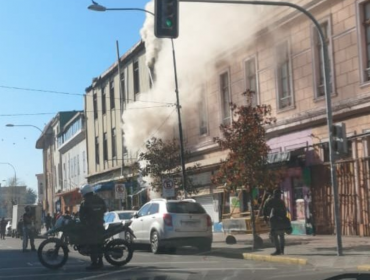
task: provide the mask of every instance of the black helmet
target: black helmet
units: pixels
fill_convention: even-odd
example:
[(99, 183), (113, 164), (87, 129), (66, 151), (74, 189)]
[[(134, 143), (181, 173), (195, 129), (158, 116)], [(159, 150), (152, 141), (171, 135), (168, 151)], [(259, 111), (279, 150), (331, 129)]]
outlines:
[(275, 189), (273, 193), (273, 196), (276, 197), (280, 197), (282, 193), (283, 192), (279, 189)]

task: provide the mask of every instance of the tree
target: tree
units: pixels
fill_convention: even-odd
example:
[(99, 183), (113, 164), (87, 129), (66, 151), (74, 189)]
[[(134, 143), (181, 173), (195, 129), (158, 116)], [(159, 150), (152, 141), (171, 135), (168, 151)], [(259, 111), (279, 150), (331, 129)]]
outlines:
[(27, 188), (26, 191), (26, 204), (34, 204), (36, 202), (37, 196), (36, 192), (32, 189), (31, 188)]
[[(147, 141), (146, 146), (147, 151), (145, 153), (141, 153), (139, 157), (139, 161), (144, 161), (145, 166), (141, 168), (142, 175), (151, 177), (150, 185), (154, 190), (158, 192), (162, 190), (162, 183), (163, 179), (170, 177), (173, 179), (178, 192), (182, 190), (183, 188), (182, 176), (180, 148), (178, 141), (175, 139), (166, 141), (154, 137)], [(186, 193), (192, 193), (196, 192), (197, 185), (195, 185), (193, 179), (188, 175), (193, 173), (200, 168), (200, 164), (194, 164), (194, 165), (186, 168), (186, 180), (187, 184)], [(185, 150), (184, 155), (186, 161), (190, 156), (190, 152)]]
[[(253, 200), (251, 196), (254, 188), (261, 188), (270, 189), (274, 188), (281, 179), (281, 172), (268, 167), (267, 158), (270, 149), (266, 142), (266, 132), (265, 127), (272, 125), (276, 122), (275, 118), (271, 116), (271, 106), (267, 105), (260, 105), (254, 106), (250, 105), (244, 106), (238, 106), (232, 103), (230, 104), (233, 115), (233, 120), (231, 125), (221, 125), (220, 127), (223, 137), (217, 137), (213, 139), (223, 149), (229, 149), (229, 154), (225, 161), (222, 162), (219, 170), (213, 178), (213, 182), (224, 184), (228, 190), (236, 191), (239, 189), (245, 189), (249, 195), (251, 203), (251, 207), (253, 210)], [(255, 227), (254, 211), (251, 211), (253, 241), (254, 247), (257, 247), (257, 239)], [(249, 91), (243, 94), (249, 99), (253, 93)]]

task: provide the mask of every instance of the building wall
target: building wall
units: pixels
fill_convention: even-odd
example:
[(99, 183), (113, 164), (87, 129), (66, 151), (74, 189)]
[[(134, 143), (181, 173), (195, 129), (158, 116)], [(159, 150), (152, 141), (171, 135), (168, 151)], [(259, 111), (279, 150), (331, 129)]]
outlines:
[(81, 187), (82, 185), (88, 183), (86, 178), (87, 174), (86, 148), (86, 141), (82, 140), (61, 155), (62, 158), (61, 163), (62, 161), (63, 185), (63, 192), (66, 191)]
[[(117, 63), (114, 63), (111, 67), (102, 74), (91, 85), (86, 92), (85, 101), (85, 108), (87, 131), (86, 129), (87, 137), (88, 169), (89, 183), (98, 183), (99, 181), (107, 179), (107, 172), (114, 174), (110, 179), (118, 179), (117, 170), (121, 169), (123, 164), (123, 160), (128, 163), (128, 154), (125, 153), (121, 127), (122, 121), (122, 113), (126, 105), (120, 97), (120, 79), (117, 69)], [(127, 103), (134, 102), (140, 98), (140, 93), (148, 91), (150, 85), (148, 69), (145, 64), (145, 49), (142, 42), (136, 45), (127, 53), (121, 57), (121, 71), (125, 76), (125, 99)], [(136, 60), (139, 64), (139, 82), (140, 92), (134, 95), (134, 70), (133, 65)], [(114, 81), (115, 108), (111, 110), (110, 105), (109, 82)], [(113, 157), (112, 144), (112, 128), (116, 130), (116, 157)], [(104, 87), (106, 94), (106, 114), (102, 113), (102, 87)], [(103, 159), (103, 146), (104, 132), (107, 136), (107, 160)], [(97, 118), (94, 118), (94, 105), (93, 96), (95, 92), (97, 99)], [(97, 138), (99, 141), (99, 150), (96, 151), (95, 142)], [(96, 152), (99, 155), (99, 164), (96, 163)]]

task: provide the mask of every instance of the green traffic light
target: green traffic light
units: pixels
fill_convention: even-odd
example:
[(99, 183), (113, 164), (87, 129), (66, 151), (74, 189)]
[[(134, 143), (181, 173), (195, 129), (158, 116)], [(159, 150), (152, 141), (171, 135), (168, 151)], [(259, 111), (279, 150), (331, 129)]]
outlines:
[(172, 27), (173, 26), (173, 22), (169, 19), (165, 19), (167, 20), (164, 22), (166, 22), (166, 26), (168, 27)]

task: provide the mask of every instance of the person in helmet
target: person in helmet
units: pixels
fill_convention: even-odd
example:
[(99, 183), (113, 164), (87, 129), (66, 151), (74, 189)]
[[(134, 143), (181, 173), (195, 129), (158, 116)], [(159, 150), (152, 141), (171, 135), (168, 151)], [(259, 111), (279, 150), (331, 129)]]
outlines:
[(32, 251), (36, 251), (34, 241), (34, 235), (35, 231), (34, 227), (35, 221), (35, 217), (32, 212), (30, 206), (26, 206), (25, 208), (25, 212), (23, 216), (23, 252), (29, 252), (27, 251), (28, 243), (28, 238), (30, 241), (31, 249)]
[(103, 243), (104, 223), (104, 214), (107, 210), (104, 200), (101, 197), (94, 193), (92, 186), (88, 185), (84, 185), (80, 191), (83, 197), (83, 200), (80, 206), (80, 210), (79, 214), (81, 223), (85, 226), (87, 235), (86, 237), (90, 245), (92, 244), (91, 265), (86, 269), (99, 269), (103, 267), (101, 247)]

